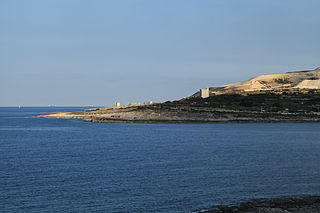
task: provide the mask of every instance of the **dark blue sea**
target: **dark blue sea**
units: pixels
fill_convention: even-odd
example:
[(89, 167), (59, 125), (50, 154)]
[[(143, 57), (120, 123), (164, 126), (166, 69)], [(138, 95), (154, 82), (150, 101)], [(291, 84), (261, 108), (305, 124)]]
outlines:
[(84, 108), (58, 108), (54, 107), (40, 108), (10, 108), (0, 107), (0, 213), (30, 213), (50, 213), (54, 212), (75, 213), (154, 213), (186, 213), (220, 204), (235, 204), (252, 199), (310, 195), (320, 195), (320, 123), (283, 124), (121, 124), (93, 123), (70, 119), (38, 119), (29, 117), (47, 112), (79, 110)]

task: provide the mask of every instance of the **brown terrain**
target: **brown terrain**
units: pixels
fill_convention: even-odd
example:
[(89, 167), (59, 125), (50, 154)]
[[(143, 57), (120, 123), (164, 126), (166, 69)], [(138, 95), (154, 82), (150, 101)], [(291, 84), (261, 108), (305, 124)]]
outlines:
[(280, 74), (275, 74), (263, 75), (252, 78), (246, 81), (230, 84), (218, 87), (211, 87), (210, 90), (211, 95), (242, 93), (271, 92), (269, 91), (276, 92), (290, 91), (313, 90), (320, 90), (320, 67), (314, 70), (304, 71), (289, 72)]

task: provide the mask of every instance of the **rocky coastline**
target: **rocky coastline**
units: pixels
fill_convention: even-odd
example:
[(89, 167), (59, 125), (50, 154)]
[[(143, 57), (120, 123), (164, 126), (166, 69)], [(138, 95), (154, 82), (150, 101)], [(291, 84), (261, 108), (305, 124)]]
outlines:
[(291, 198), (284, 198), (264, 200), (258, 200), (247, 202), (242, 203), (236, 206), (213, 206), (211, 210), (194, 211), (196, 212), (209, 213), (320, 213), (320, 196), (307, 196), (309, 197)]
[(258, 76), (245, 81), (218, 87), (212, 87), (203, 89), (191, 96), (175, 101), (169, 101), (162, 103), (138, 106), (116, 107), (105, 107), (76, 112), (63, 112), (45, 115), (40, 115), (35, 117), (42, 118), (67, 118), (80, 119), (93, 122), (124, 123), (130, 122), (139, 123), (228, 123), (251, 122), (259, 123), (270, 122), (320, 122), (320, 67), (314, 70), (291, 72), (279, 74), (273, 74)]
[(42, 118), (71, 118), (94, 122), (104, 122), (113, 123), (117, 122), (152, 123), (227, 123), (250, 122), (260, 123), (267, 122), (320, 122), (320, 68), (312, 70), (291, 72), (258, 76), (245, 81), (218, 87), (212, 87), (203, 89), (191, 96), (175, 101), (168, 101), (163, 103), (142, 105), (137, 104), (124, 107), (119, 106), (115, 107), (105, 107), (76, 112), (63, 112), (45, 115), (40, 115), (35, 117)]
[(307, 95), (303, 94), (286, 96), (282, 95), (259, 94), (247, 96), (223, 95), (214, 96), (207, 98), (196, 98), (143, 106), (117, 107), (104, 107), (81, 111), (67, 112), (60, 112), (36, 116), (38, 118), (52, 118), (79, 119), (92, 122), (107, 123), (265, 123), (288, 122), (294, 123), (299, 122), (320, 122), (320, 106), (318, 100), (320, 100), (320, 94)]
[(50, 118), (73, 119), (80, 119), (85, 121), (101, 123), (278, 123), (290, 122), (294, 123), (303, 122), (320, 122), (320, 117), (316, 114), (301, 114), (279, 113), (264, 113), (244, 111), (221, 111), (214, 109), (210, 110), (198, 109), (193, 108), (191, 111), (182, 112), (178, 109), (170, 109), (154, 110), (129, 107), (125, 111), (113, 108), (103, 109), (98, 108), (95, 112), (89, 111), (61, 112), (50, 114), (35, 116), (37, 118)]

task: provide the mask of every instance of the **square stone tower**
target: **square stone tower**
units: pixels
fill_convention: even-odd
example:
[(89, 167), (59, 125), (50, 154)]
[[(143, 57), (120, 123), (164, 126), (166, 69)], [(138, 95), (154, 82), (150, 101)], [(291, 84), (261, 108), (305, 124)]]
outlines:
[(209, 88), (203, 88), (205, 89), (200, 89), (200, 97), (203, 98), (207, 98), (211, 95), (210, 94)]

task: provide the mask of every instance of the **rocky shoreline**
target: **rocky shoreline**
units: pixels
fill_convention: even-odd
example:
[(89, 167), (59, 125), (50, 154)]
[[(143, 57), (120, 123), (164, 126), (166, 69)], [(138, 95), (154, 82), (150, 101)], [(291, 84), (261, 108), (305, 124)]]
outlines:
[(35, 116), (37, 118), (52, 118), (75, 119), (80, 119), (85, 121), (101, 123), (282, 123), (289, 122), (293, 123), (304, 122), (320, 122), (320, 116), (317, 114), (303, 114), (280, 112), (263, 112), (243, 110), (233, 110), (205, 107), (168, 107), (160, 105), (162, 106), (160, 108), (156, 107), (110, 107), (98, 108), (89, 110), (69, 112), (59, 112), (50, 114)]
[(211, 210), (201, 211), (197, 211), (195, 212), (210, 213), (320, 213), (320, 196), (308, 196), (310, 197), (292, 198), (284, 198), (264, 200), (260, 200), (242, 203), (236, 206), (213, 206)]
[(266, 94), (231, 95), (216, 95), (205, 98), (195, 97), (173, 101), (148, 105), (138, 106), (104, 107), (75, 112), (59, 112), (51, 114), (35, 116), (39, 118), (67, 118), (80, 119), (91, 122), (110, 123), (180, 123), (265, 123), (288, 122), (294, 123), (299, 122), (320, 122), (320, 93), (303, 93), (281, 94)]

